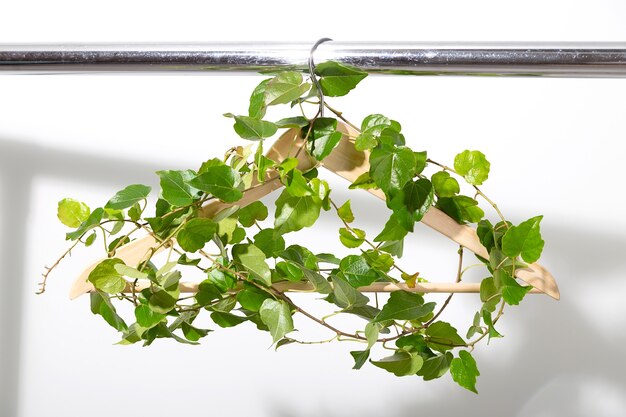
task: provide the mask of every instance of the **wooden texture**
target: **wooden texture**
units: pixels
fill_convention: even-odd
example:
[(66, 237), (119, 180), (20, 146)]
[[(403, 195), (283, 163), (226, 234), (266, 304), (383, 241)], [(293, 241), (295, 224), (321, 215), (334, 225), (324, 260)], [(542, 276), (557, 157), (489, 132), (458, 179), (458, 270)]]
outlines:
[[(414, 287), (410, 287), (403, 283), (376, 282), (370, 285), (357, 288), (359, 291), (365, 293), (387, 293), (401, 290), (409, 292), (422, 293), (479, 293), (480, 289), (480, 283), (418, 283)], [(310, 292), (314, 291), (314, 286), (308, 282), (279, 282), (272, 285), (273, 288), (282, 292)], [(199, 283), (193, 282), (181, 282), (179, 286), (181, 293), (198, 293)], [(139, 292), (149, 287), (151, 282), (144, 280), (135, 285), (135, 292)], [(125, 289), (126, 293), (132, 293), (132, 285), (130, 282)], [(538, 294), (542, 294), (542, 292), (534, 287), (529, 293)]]
[[(329, 156), (324, 159), (322, 166), (350, 182), (369, 170), (369, 153), (355, 150), (352, 138), (358, 133), (346, 125), (340, 124), (339, 128), (344, 134), (342, 140)], [(479, 240), (475, 230), (471, 227), (459, 224), (436, 207), (431, 207), (421, 221), (423, 223), (483, 258), (488, 258), (488, 253)], [(297, 129), (290, 129), (283, 134), (267, 152), (267, 156), (273, 160), (280, 161), (288, 157), (297, 157), (299, 161), (298, 169), (307, 170), (318, 164), (301, 148), (303, 144)], [(211, 217), (223, 210), (235, 205), (242, 207), (260, 199), (283, 186), (275, 172), (268, 172), (269, 179), (262, 184), (253, 183), (254, 187), (246, 191), (243, 198), (235, 203), (226, 203), (219, 201), (214, 201), (204, 206), (201, 211), (202, 216)], [(531, 293), (544, 293), (558, 300), (560, 296), (559, 289), (553, 276), (541, 265), (534, 263), (525, 268), (517, 268), (516, 276), (535, 288)], [(117, 250), (116, 256), (129, 265), (135, 265), (144, 259), (151, 247), (155, 246), (155, 239), (150, 236), (131, 242)], [(418, 286), (416, 292), (479, 292), (479, 284), (461, 283), (429, 283)], [(101, 260), (87, 267), (76, 280), (70, 291), (71, 300), (93, 289), (93, 285), (87, 281), (89, 274)], [(359, 289), (365, 292), (387, 292), (392, 290), (390, 284), (396, 289), (405, 289), (404, 287), (386, 283), (377, 283), (376, 285)], [(277, 283), (286, 291), (309, 291), (300, 283)], [(197, 290), (197, 283), (181, 283), (181, 290), (188, 291)], [(386, 196), (379, 190), (367, 190), (373, 195), (384, 200)]]

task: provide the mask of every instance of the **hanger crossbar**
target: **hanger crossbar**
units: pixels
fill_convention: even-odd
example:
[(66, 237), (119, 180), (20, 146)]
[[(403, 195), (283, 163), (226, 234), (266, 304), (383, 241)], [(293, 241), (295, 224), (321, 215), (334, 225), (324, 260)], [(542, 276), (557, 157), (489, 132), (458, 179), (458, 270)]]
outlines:
[[(480, 283), (467, 283), (461, 282), (457, 283), (435, 282), (430, 282), (416, 283), (413, 288), (404, 283), (377, 282), (367, 286), (359, 287), (357, 290), (363, 293), (386, 293), (401, 290), (409, 292), (424, 293), (480, 293)], [(281, 292), (311, 292), (315, 291), (314, 285), (309, 282), (279, 282), (273, 284), (272, 287)], [(180, 282), (179, 287), (181, 293), (197, 293), (199, 289), (199, 283), (195, 282)], [(134, 292), (137, 293), (145, 289), (150, 287), (150, 282), (146, 280), (134, 284)], [(133, 283), (129, 283), (123, 293), (129, 294), (133, 293)], [(542, 294), (544, 293), (534, 287), (529, 293), (536, 294)]]
[[(626, 42), (601, 43), (597, 42), (523, 43), (445, 42), (324, 42), (315, 52), (315, 62), (332, 60), (352, 65), (372, 74), (412, 75), (523, 76), (621, 78), (626, 78)], [(204, 74), (216, 73), (270, 72), (288, 68), (306, 71), (312, 43), (290, 43), (248, 42), (243, 43), (63, 44), (0, 44), (0, 74), (120, 73), (175, 73), (180, 72)]]

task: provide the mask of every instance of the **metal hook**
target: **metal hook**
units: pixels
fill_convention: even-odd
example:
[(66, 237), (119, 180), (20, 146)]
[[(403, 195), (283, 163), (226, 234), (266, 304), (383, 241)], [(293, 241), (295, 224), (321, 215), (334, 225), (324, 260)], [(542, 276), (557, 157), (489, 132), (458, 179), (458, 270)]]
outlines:
[(315, 74), (315, 65), (313, 56), (315, 52), (319, 45), (323, 43), (329, 41), (333, 40), (330, 38), (321, 38), (313, 45), (310, 51), (308, 63), (309, 67), (309, 72), (312, 80), (317, 90), (319, 102), (319, 116), (323, 118), (324, 108), (324, 97), (320, 83)]

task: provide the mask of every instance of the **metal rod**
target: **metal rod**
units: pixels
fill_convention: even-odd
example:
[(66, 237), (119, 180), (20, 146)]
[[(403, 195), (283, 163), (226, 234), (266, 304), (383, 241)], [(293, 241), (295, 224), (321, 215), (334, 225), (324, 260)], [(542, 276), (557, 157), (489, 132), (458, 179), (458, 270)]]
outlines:
[[(315, 62), (333, 60), (352, 65), (373, 74), (434, 75), (588, 77), (626, 77), (626, 43), (479, 43), (475, 42), (437, 43), (409, 42), (400, 43), (350, 42), (325, 42), (315, 52)], [(19, 74), (32, 74), (137, 72), (144, 73), (190, 72), (194, 73), (231, 72), (269, 72), (288, 68), (306, 71), (312, 43), (206, 43), (184, 44), (22, 44), (0, 45), (0, 73)]]

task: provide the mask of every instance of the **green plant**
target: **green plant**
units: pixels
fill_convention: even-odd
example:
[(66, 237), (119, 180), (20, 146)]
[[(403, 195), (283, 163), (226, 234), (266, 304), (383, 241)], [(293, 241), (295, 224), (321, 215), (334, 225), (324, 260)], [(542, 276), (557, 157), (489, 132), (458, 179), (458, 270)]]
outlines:
[[(234, 119), (234, 131), (242, 138), (257, 143), (256, 148), (239, 146), (228, 150), (223, 159), (208, 159), (196, 170), (158, 171), (161, 188), (153, 215), (146, 215), (150, 186), (130, 185), (113, 196), (104, 206), (92, 210), (82, 202), (67, 198), (58, 203), (58, 218), (66, 225), (76, 229), (66, 235), (72, 246), (45, 273), (40, 292), (44, 292), (48, 275), (64, 257), (80, 243), (90, 247), (101, 234), (107, 258), (90, 273), (89, 280), (97, 290), (91, 293), (91, 310), (122, 334), (121, 344), (151, 344), (158, 338), (172, 338), (181, 343), (196, 344), (212, 330), (194, 326), (196, 318), (206, 311), (217, 326), (225, 328), (249, 321), (269, 333), (277, 348), (292, 343), (310, 344), (337, 341), (359, 342), (363, 348), (351, 352), (356, 370), (366, 363), (374, 346), (393, 351), (389, 356), (369, 362), (397, 376), (418, 375), (429, 381), (450, 372), (455, 382), (474, 392), (478, 370), (470, 352), (480, 340), (501, 337), (495, 327), (507, 304), (517, 306), (531, 287), (520, 285), (515, 278), (515, 269), (538, 260), (544, 244), (540, 232), (541, 215), (515, 225), (506, 220), (496, 205), (479, 188), (489, 175), (490, 164), (481, 152), (466, 150), (455, 156), (452, 168), (430, 159), (425, 151), (415, 151), (408, 147), (399, 122), (375, 113), (363, 119), (360, 128), (347, 121), (342, 113), (325, 104), (334, 117), (321, 117), (318, 83), (309, 83), (299, 71), (285, 71), (260, 83), (251, 95), (248, 115), (225, 114)], [(405, 271), (398, 263), (403, 251), (403, 240), (433, 205), (461, 224), (477, 224), (478, 237), (489, 253), (489, 259), (479, 258), (489, 275), (480, 285), (481, 309), (476, 313), (464, 338), (452, 325), (439, 319), (452, 298), (452, 294), (439, 306), (415, 292), (393, 291), (384, 305), (362, 294), (357, 288), (377, 282), (406, 283), (409, 288), (424, 280), (416, 273)], [(370, 169), (350, 186), (351, 190), (377, 188), (384, 192), (391, 215), (381, 231), (372, 238), (365, 231), (353, 226), (355, 219), (349, 201), (334, 201), (328, 183), (319, 177), (316, 168), (301, 172), (296, 158), (274, 161), (263, 155), (264, 141), (285, 128), (299, 128), (305, 144), (297, 152), (307, 152), (319, 162), (328, 156), (343, 137), (338, 130), (339, 119), (359, 132), (353, 139), (356, 149), (370, 151)], [(286, 247), (283, 236), (314, 225), (322, 211), (334, 212), (343, 224), (336, 237), (353, 252), (345, 256), (314, 252), (299, 244)], [(365, 320), (356, 331), (341, 330), (329, 322), (330, 316), (319, 318), (301, 308), (284, 292), (272, 285), (278, 282), (307, 282), (339, 310), (332, 314), (352, 314)], [(270, 179), (278, 177), (285, 187), (276, 201), (273, 225), (267, 226), (269, 210), (261, 201), (224, 210), (212, 218), (200, 217), (202, 205), (215, 200), (236, 204), (248, 190)], [(320, 63), (316, 70), (322, 92), (327, 97), (344, 96), (366, 77), (365, 73), (335, 62)], [(119, 248), (134, 239), (140, 230), (153, 236), (157, 242), (138, 265), (127, 265), (114, 255)], [(305, 341), (292, 336), (294, 314), (301, 314), (329, 330), (333, 338), (323, 341)], [(194, 296), (184, 296), (178, 288), (184, 270), (199, 269), (205, 277)], [(275, 122), (263, 120), (267, 106), (290, 104), (302, 114)], [(130, 323), (119, 315), (113, 301), (131, 302), (135, 311)], [(477, 200), (480, 196), (498, 215), (498, 222), (491, 224)], [(459, 247), (457, 282), (463, 278), (463, 247)], [(161, 249), (167, 249), (167, 261), (156, 266), (154, 256)], [(303, 108), (308, 105), (318, 106), (317, 115), (308, 119)], [(474, 196), (461, 194), (460, 179), (467, 183)], [(134, 291), (137, 280), (149, 280), (149, 285), (141, 291)]]

